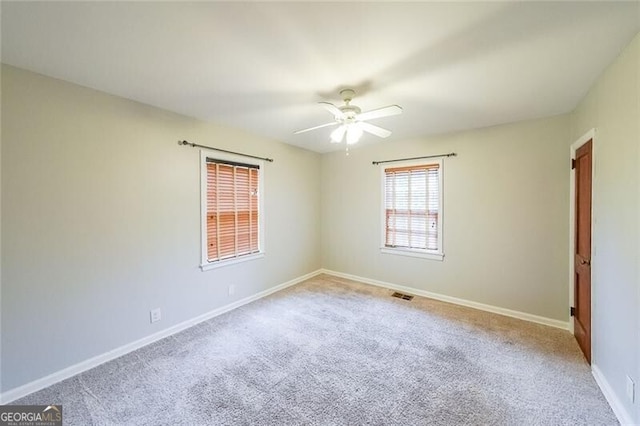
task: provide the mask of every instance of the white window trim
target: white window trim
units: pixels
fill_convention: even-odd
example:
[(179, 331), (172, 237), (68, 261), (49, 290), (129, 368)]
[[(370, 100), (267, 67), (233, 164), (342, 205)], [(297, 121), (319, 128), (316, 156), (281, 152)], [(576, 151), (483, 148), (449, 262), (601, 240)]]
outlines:
[(381, 243), (380, 252), (386, 254), (414, 257), (441, 261), (444, 259), (443, 240), (444, 205), (443, 206), (444, 170), (444, 162), (442, 158), (436, 159), (427, 159), (398, 162), (393, 165), (393, 167), (405, 167), (436, 164), (439, 166), (439, 205), (438, 236), (438, 249), (436, 250), (401, 248), (394, 248), (385, 246), (386, 207), (385, 190), (385, 168), (392, 167), (388, 164), (380, 164), (381, 197), (380, 222), (380, 238)]
[(444, 257), (444, 254), (437, 251), (429, 250), (415, 249), (403, 248), (381, 247), (380, 251), (384, 254), (398, 255), (410, 257), (422, 258), (442, 261)]
[[(265, 176), (264, 161), (220, 152), (201, 149), (200, 154), (201, 218), (201, 256), (200, 269), (204, 271), (257, 259), (264, 257), (265, 252), (264, 235), (265, 212), (264, 211), (264, 182)], [(248, 255), (210, 262), (207, 258), (207, 210), (207, 175), (206, 158), (219, 159), (217, 160), (255, 165), (260, 167), (258, 189), (258, 206), (259, 212), (258, 231), (259, 235), (258, 248), (258, 252)]]

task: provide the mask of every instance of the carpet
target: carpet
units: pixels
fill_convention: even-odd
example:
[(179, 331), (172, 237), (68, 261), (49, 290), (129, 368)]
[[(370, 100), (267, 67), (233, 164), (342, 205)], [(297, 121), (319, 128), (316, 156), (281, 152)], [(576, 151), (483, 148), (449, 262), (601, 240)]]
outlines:
[(419, 297), (409, 301), (391, 297), (392, 291), (322, 274), (300, 284), (244, 306), (18, 400), (12, 404), (63, 404), (65, 424), (70, 425), (515, 425), (612, 425), (618, 422), (591, 375), (574, 339), (567, 331)]

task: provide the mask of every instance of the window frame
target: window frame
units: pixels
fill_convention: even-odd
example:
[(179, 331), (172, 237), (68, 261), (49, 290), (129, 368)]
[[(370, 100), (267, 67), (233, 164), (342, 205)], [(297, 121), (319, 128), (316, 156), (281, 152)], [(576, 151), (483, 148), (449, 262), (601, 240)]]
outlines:
[[(201, 256), (200, 267), (202, 271), (205, 271), (257, 259), (264, 257), (265, 252), (264, 247), (264, 225), (265, 221), (264, 204), (264, 184), (265, 176), (264, 161), (246, 157), (214, 151), (200, 150), (200, 190), (201, 212)], [(226, 259), (213, 261), (208, 261), (207, 249), (207, 158), (218, 160), (224, 162), (241, 163), (258, 166), (259, 170), (258, 193), (258, 252)]]
[[(441, 157), (436, 159), (431, 159), (413, 160), (397, 162), (391, 166), (388, 164), (381, 164), (380, 167), (381, 202), (380, 207), (380, 253), (387, 254), (423, 258), (433, 260), (443, 261), (444, 257), (443, 242), (444, 204), (443, 206), (444, 178), (444, 162)], [(410, 248), (396, 247), (390, 247), (386, 246), (386, 190), (385, 186), (386, 180), (386, 176), (385, 169), (399, 167), (428, 166), (431, 165), (438, 165), (439, 174), (438, 191), (439, 208), (438, 213), (438, 248), (435, 250)]]

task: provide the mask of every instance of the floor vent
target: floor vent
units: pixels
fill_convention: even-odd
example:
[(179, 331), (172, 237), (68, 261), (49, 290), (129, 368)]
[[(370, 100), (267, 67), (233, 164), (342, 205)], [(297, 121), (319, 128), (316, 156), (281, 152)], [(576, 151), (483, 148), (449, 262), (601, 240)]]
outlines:
[(399, 299), (408, 300), (412, 300), (414, 296), (401, 293), (397, 292), (392, 293), (392, 297), (401, 298)]

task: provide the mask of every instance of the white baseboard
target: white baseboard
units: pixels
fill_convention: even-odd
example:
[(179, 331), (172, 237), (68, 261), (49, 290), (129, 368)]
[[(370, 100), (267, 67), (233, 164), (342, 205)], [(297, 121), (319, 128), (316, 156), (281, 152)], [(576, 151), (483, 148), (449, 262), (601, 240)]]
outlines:
[(184, 330), (202, 322), (287, 288), (320, 274), (322, 270), (317, 270), (263, 291), (221, 307), (153, 334), (105, 353), (86, 360), (46, 376), (0, 394), (0, 404), (7, 404), (25, 396), (112, 360), (157, 341)]
[(454, 304), (511, 317), (527, 321), (541, 324), (565, 330), (569, 330), (569, 322), (562, 321), (522, 312), (485, 304), (440, 294), (414, 288), (372, 279), (339, 272), (325, 269), (320, 272), (330, 275), (390, 289), (396, 290), (401, 292), (429, 298)]
[(636, 425), (631, 416), (614, 392), (606, 378), (596, 364), (592, 364), (591, 369), (595, 380), (613, 411), (621, 425)]

